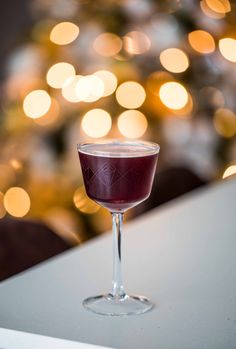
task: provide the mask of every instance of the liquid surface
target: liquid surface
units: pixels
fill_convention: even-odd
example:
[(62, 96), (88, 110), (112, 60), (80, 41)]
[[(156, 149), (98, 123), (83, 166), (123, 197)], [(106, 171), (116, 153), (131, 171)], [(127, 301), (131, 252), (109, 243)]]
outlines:
[(129, 147), (131, 146), (112, 146), (112, 150), (110, 145), (102, 145), (100, 148), (96, 145), (85, 152), (79, 150), (79, 154), (83, 176), (87, 194), (90, 198), (112, 211), (123, 211), (136, 205), (147, 198), (150, 194), (157, 161), (157, 154), (155, 148), (155, 153), (150, 153), (150, 148), (142, 147), (141, 152), (139, 146)]
[(138, 157), (158, 153), (159, 149), (159, 146), (153, 143), (148, 143), (142, 142), (144, 143), (138, 145), (134, 143), (128, 142), (121, 143), (117, 142), (113, 142), (109, 144), (104, 143), (98, 144), (87, 144), (83, 146), (79, 149), (80, 153), (97, 156), (110, 157)]

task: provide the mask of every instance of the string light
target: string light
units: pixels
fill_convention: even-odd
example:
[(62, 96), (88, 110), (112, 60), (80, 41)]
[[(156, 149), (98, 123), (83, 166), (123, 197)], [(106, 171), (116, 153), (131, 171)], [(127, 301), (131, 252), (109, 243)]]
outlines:
[(23, 217), (29, 212), (31, 203), (30, 202), (30, 198), (28, 194), (23, 188), (17, 187), (12, 187), (5, 193), (3, 201), (4, 205), (5, 208), (8, 213), (15, 217)]
[(224, 172), (222, 178), (224, 179), (230, 176), (235, 175), (236, 175), (236, 165), (232, 165), (228, 167)]
[(174, 80), (173, 76), (169, 73), (164, 71), (156, 71), (149, 75), (147, 79), (147, 87), (150, 92), (157, 96), (159, 95), (159, 91), (161, 86), (165, 83)]
[(139, 83), (132, 81), (128, 81), (126, 82), (125, 82), (120, 85), (119, 86), (116, 91), (116, 98), (118, 103), (122, 106), (129, 109), (133, 109), (138, 108), (144, 103), (146, 96), (145, 90), (144, 89)]
[(66, 80), (71, 77), (75, 76), (75, 70), (73, 66), (73, 65), (70, 64), (65, 62), (60, 62), (55, 64), (48, 70), (46, 78), (49, 85), (54, 88), (62, 88)]
[(87, 112), (84, 116), (82, 120), (82, 124), (81, 125), (84, 132), (89, 136), (95, 138), (99, 138), (105, 136), (110, 131), (112, 124), (112, 122), (110, 114), (106, 111), (102, 109), (93, 109)]
[(211, 34), (203, 30), (195, 30), (188, 34), (188, 40), (192, 48), (197, 52), (203, 54), (207, 54), (212, 53), (215, 49), (215, 43), (214, 39)]
[(227, 0), (205, 0), (206, 3), (211, 10), (217, 13), (224, 14), (231, 11), (231, 6), (229, 1)]
[(162, 102), (165, 105), (169, 108), (176, 110), (183, 108), (187, 103), (188, 101), (188, 93), (184, 86), (177, 82), (167, 82), (162, 85), (159, 91), (159, 95)]
[(183, 108), (179, 109), (173, 110), (173, 114), (174, 114), (185, 119), (187, 119), (191, 118), (192, 115), (191, 114), (193, 110), (194, 105), (192, 96), (188, 92), (188, 100), (186, 104), (185, 104)]
[(102, 80), (104, 87), (103, 97), (111, 95), (116, 89), (117, 87), (117, 77), (111, 72), (107, 70), (100, 70), (96, 72), (93, 75), (97, 76), (100, 80)]
[(148, 37), (145, 33), (138, 31), (133, 31), (126, 34), (123, 39), (124, 41), (124, 49), (130, 54), (139, 55), (137, 54), (142, 54), (150, 49), (151, 45), (150, 39)]
[(47, 113), (50, 108), (51, 104), (51, 99), (49, 95), (46, 91), (42, 90), (35, 90), (31, 92), (25, 97), (25, 98), (23, 102), (23, 109), (25, 114), (29, 117), (35, 119), (33, 118), (38, 118), (42, 116)]
[(180, 73), (186, 71), (189, 66), (189, 62), (188, 57), (185, 52), (177, 48), (170, 48), (161, 52), (160, 57), (160, 61), (163, 67), (169, 71), (175, 73)]
[(48, 112), (39, 118), (35, 119), (34, 120), (35, 123), (42, 126), (47, 126), (53, 124), (58, 118), (60, 111), (60, 107), (58, 102), (53, 97), (51, 100), (51, 106)]
[(128, 138), (140, 138), (146, 132), (148, 124), (147, 120), (144, 114), (137, 110), (127, 110), (120, 114), (119, 118), (118, 119), (118, 128), (122, 135), (123, 135)]
[(22, 163), (16, 159), (11, 159), (10, 161), (10, 165), (16, 170), (20, 170), (22, 167)]
[(236, 40), (232, 38), (224, 38), (219, 40), (219, 49), (224, 58), (231, 62), (236, 62)]
[(215, 19), (220, 19), (225, 17), (225, 13), (221, 13), (213, 11), (208, 5), (207, 6), (206, 0), (202, 0), (201, 2), (200, 0), (200, 6), (203, 13), (210, 18)]
[(99, 55), (107, 57), (116, 56), (114, 55), (118, 54), (122, 47), (122, 41), (118, 35), (111, 33), (103, 33), (98, 36), (95, 40), (93, 44), (94, 49)]
[(67, 79), (63, 85), (62, 90), (62, 96), (68, 101), (72, 103), (76, 103), (80, 101), (81, 101), (80, 96), (78, 96), (76, 89), (77, 85), (79, 81), (82, 77), (81, 75), (77, 75)]
[(81, 101), (89, 102), (93, 102), (96, 101), (102, 97), (104, 93), (104, 84), (102, 80), (98, 77), (94, 75), (88, 75), (90, 76), (85, 76), (81, 77), (76, 85), (76, 93), (78, 97)]
[(79, 27), (73, 23), (71, 22), (61, 22), (54, 26), (50, 34), (50, 40), (54, 43), (60, 45), (66, 45), (72, 42), (78, 37), (79, 33)]

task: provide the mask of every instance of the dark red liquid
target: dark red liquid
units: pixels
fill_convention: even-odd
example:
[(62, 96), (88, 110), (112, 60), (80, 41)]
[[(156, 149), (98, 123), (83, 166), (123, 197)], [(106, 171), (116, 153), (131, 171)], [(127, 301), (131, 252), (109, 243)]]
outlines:
[(83, 176), (87, 194), (90, 198), (112, 211), (123, 211), (138, 204), (149, 196), (151, 189), (157, 161), (157, 154), (137, 156), (129, 156), (128, 152), (115, 157), (97, 155), (93, 155), (79, 151), (79, 155), (80, 159)]

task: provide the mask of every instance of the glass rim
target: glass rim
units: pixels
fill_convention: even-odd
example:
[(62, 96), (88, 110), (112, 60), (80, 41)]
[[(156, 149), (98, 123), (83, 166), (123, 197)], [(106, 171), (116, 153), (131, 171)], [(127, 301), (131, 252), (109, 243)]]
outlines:
[[(133, 140), (121, 139), (117, 139), (107, 138), (109, 139), (104, 139), (93, 141), (89, 141), (85, 142), (77, 143), (77, 150), (83, 153), (90, 155), (98, 155), (93, 152), (94, 151), (85, 150), (85, 148), (94, 145), (99, 145), (114, 144), (120, 145), (118, 144), (127, 145), (134, 145), (146, 147), (147, 150), (150, 150), (144, 155), (151, 155), (158, 154), (160, 150), (160, 145), (154, 142), (141, 140)], [(99, 155), (102, 155), (104, 156), (109, 154), (111, 152), (107, 152), (101, 151)]]

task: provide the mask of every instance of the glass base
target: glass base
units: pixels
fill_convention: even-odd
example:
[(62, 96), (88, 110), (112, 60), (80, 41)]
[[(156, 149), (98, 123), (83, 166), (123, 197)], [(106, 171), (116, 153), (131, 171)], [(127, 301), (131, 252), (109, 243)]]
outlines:
[(111, 293), (106, 295), (101, 295), (93, 297), (86, 298), (83, 302), (83, 306), (88, 310), (95, 313), (103, 315), (114, 316), (129, 315), (142, 314), (152, 309), (154, 306), (146, 297), (140, 296), (130, 296), (126, 295), (120, 296), (113, 296)]

